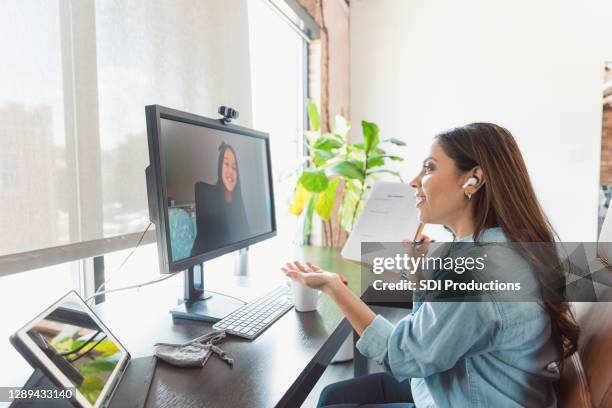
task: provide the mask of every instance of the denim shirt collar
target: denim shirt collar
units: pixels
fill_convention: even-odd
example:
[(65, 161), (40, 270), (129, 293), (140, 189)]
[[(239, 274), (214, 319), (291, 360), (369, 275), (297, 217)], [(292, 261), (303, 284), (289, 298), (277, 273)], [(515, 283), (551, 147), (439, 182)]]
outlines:
[[(488, 228), (482, 231), (480, 235), (479, 241), (484, 243), (491, 242), (507, 242), (508, 240), (501, 227), (495, 227), (491, 228)], [(474, 242), (474, 239), (472, 235), (453, 241), (456, 242)]]

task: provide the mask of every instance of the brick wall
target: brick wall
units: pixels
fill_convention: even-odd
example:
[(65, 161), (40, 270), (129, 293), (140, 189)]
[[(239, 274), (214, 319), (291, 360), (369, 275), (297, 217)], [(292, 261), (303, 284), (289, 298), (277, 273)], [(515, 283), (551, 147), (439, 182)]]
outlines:
[(308, 11), (321, 28), (321, 38), (311, 42), (309, 49), (310, 66), (309, 71), (309, 82), (311, 86), (309, 90), (309, 97), (318, 103), (321, 111), (322, 127), (324, 131), (329, 131), (335, 115), (340, 114), (346, 117), (350, 117), (350, 53), (349, 6), (346, 0), (298, 0), (302, 7)]
[[(612, 185), (612, 107), (610, 103), (603, 105), (602, 126), (601, 152), (600, 171), (600, 185)], [(604, 72), (604, 84), (612, 80), (612, 63), (607, 63)], [(612, 89), (604, 90), (604, 98), (612, 94)]]
[[(329, 131), (333, 126), (334, 117), (338, 114), (350, 118), (350, 32), (349, 28), (350, 16), (350, 10), (349, 3), (345, 0), (298, 0), (301, 5), (315, 20), (321, 28), (321, 38), (310, 43), (309, 50), (309, 64), (308, 71), (310, 88), (308, 96), (319, 104), (321, 114), (321, 126), (323, 131)], [(318, 245), (342, 247), (346, 241), (348, 235), (340, 227), (337, 218), (337, 207), (343, 195), (341, 185), (330, 222), (320, 222), (314, 225), (311, 237), (311, 242)]]
[(608, 105), (603, 107), (602, 130), (601, 153), (600, 176), (600, 184), (605, 185), (612, 185), (612, 107)]

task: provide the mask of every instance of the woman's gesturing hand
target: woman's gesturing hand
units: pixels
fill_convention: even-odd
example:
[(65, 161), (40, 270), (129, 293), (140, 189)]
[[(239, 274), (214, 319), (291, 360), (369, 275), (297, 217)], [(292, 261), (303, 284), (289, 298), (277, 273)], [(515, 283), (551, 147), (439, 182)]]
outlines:
[(340, 282), (339, 276), (335, 273), (324, 271), (316, 265), (310, 262), (306, 262), (306, 265), (301, 264), (298, 260), (293, 262), (286, 263), (286, 266), (281, 268), (284, 274), (293, 280), (314, 289), (317, 289), (326, 292), (335, 281)]
[(365, 329), (371, 324), (375, 317), (375, 315), (369, 307), (343, 283), (338, 274), (323, 270), (311, 262), (307, 262), (305, 266), (298, 261), (294, 261), (281, 268), (284, 274), (293, 280), (314, 289), (318, 289), (326, 293), (339, 307), (357, 333), (361, 335)]

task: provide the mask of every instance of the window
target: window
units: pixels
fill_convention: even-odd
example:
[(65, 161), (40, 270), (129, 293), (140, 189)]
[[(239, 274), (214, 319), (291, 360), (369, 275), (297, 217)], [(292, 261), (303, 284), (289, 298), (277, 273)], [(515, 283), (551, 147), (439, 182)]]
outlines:
[[(303, 154), (302, 137), (304, 126), (305, 51), (306, 43), (264, 0), (248, 1), (248, 47), (250, 70), (249, 80), (251, 85), (250, 102), (252, 109), (252, 127), (270, 134), (271, 152), (273, 158), (274, 186), (278, 235), (290, 240), (296, 238), (297, 219), (287, 212), (288, 202), (292, 197), (297, 175), (296, 169)], [(105, 274), (109, 281), (107, 290), (153, 279), (159, 272), (157, 261), (157, 247), (153, 244), (141, 247), (133, 255), (121, 271), (117, 272), (117, 268), (132, 249), (115, 252), (105, 255)], [(134, 153), (142, 150), (137, 147), (127, 148), (131, 142), (124, 141), (117, 148), (126, 157), (134, 157)], [(231, 271), (233, 267), (233, 257), (227, 256), (221, 260), (215, 261)], [(148, 212), (127, 217), (133, 220), (147, 219)], [(107, 120), (112, 123), (111, 118), (121, 113), (116, 110)], [(117, 219), (119, 225), (126, 221)], [(140, 208), (135, 202), (132, 208)], [(148, 162), (148, 157), (140, 161)], [(117, 204), (123, 200), (117, 199)]]
[(104, 236), (112, 236), (130, 232), (142, 231), (148, 223), (148, 209), (144, 171), (149, 162), (144, 105), (158, 104), (207, 116), (216, 117), (218, 105), (230, 104), (241, 112), (241, 123), (251, 126), (251, 89), (249, 75), (248, 26), (246, 7), (244, 1), (218, 2), (191, 0), (182, 2), (134, 2), (112, 1), (96, 2), (95, 13), (99, 104), (103, 218)]
[(0, 101), (0, 132), (3, 142), (0, 167), (1, 191), (0, 228), (15, 232), (0, 237), (0, 256), (140, 232), (147, 226), (148, 214), (144, 168), (149, 164), (144, 105), (158, 104), (215, 117), (218, 105), (230, 104), (241, 112), (239, 123), (271, 133), (280, 229), (290, 230), (291, 218), (284, 219), (292, 181), (285, 178), (301, 153), (305, 91), (305, 39), (278, 13), (280, 1), (267, 0), (215, 2), (192, 0), (181, 2), (123, 2), (115, 0), (101, 2), (68, 0), (37, 3), (8, 0), (0, 19), (1, 41), (5, 41), (5, 63), (0, 68), (0, 79), (3, 91)]
[[(39, 2), (13, 0), (4, 2), (0, 19), (0, 47), (3, 51), (3, 62), (0, 66), (0, 169), (0, 230), (5, 231), (0, 237), (0, 256), (70, 242), (71, 228), (69, 217), (76, 194), (74, 171), (67, 169), (72, 145), (65, 139), (65, 101), (63, 95), (63, 82), (60, 8), (58, 0)], [(0, 278), (0, 308), (3, 312), (0, 330), (0, 355), (4, 366), (12, 369), (0, 371), (0, 383), (7, 386), (21, 386), (32, 370), (10, 344), (7, 338), (26, 322), (71, 289), (79, 289), (80, 277), (80, 262), (69, 262)]]
[(0, 181), (7, 189), (1, 190), (0, 228), (14, 232), (0, 237), (0, 256), (139, 232), (149, 223), (144, 169), (149, 162), (144, 105), (159, 104), (214, 117), (218, 105), (230, 103), (241, 112), (245, 126), (252, 125), (248, 27), (246, 1), (206, 2), (191, 0), (180, 2), (125, 2), (114, 0), (99, 2), (74, 0), (39, 2), (10, 0), (4, 3), (0, 21), (0, 33), (5, 57), (0, 68), (0, 134), (2, 138)]
[(12, 151), (2, 152), (2, 158), (0, 161), (0, 184), (0, 189), (5, 197), (16, 197), (19, 193), (19, 187), (21, 184), (19, 180), (19, 175), (21, 174), (20, 167), (16, 152)]
[(296, 238), (297, 226), (297, 219), (288, 213), (288, 208), (296, 181), (298, 167), (303, 156), (303, 139), (305, 103), (305, 52), (307, 44), (303, 38), (282, 20), (266, 0), (248, 1), (253, 120), (254, 128), (270, 133), (272, 161), (275, 184), (275, 198), (278, 230), (278, 234), (290, 240)]
[(75, 197), (74, 173), (67, 168), (71, 146), (65, 140), (61, 34), (58, 1), (34, 2), (30, 1), (10, 0), (4, 2), (0, 20), (0, 41), (3, 52), (3, 62), (0, 66), (0, 139), (0, 230), (12, 232), (0, 235), (0, 255), (68, 243), (71, 232), (69, 218), (72, 207), (71, 197)]

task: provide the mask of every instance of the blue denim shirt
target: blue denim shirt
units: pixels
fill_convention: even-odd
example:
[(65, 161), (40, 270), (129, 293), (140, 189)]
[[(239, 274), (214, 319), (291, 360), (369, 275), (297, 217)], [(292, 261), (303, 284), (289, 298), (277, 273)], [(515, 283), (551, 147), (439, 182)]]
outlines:
[[(551, 340), (551, 325), (549, 316), (540, 302), (502, 302), (493, 300), (483, 302), (413, 302), (413, 310), (395, 326), (379, 314), (365, 330), (356, 345), (362, 354), (378, 362), (400, 381), (410, 378), (414, 401), (417, 407), (557, 407), (554, 383), (559, 377), (559, 371), (555, 361), (559, 359), (559, 354)], [(507, 252), (504, 262), (486, 266), (501, 274), (532, 273), (529, 265), (519, 254)], [(482, 232), (480, 242), (507, 242), (506, 238), (501, 228), (491, 228)], [(459, 241), (472, 242), (472, 236)]]

